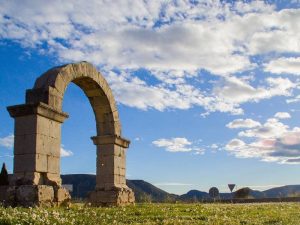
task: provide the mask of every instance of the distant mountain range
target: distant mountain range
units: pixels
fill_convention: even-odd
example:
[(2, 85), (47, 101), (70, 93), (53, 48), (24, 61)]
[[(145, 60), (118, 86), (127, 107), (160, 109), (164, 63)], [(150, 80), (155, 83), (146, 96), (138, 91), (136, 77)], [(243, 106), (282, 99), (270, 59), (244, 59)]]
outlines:
[[(186, 202), (207, 200), (211, 198), (208, 193), (197, 190), (192, 190), (183, 195), (179, 195), (171, 194), (145, 181), (141, 180), (127, 180), (127, 185), (135, 192), (136, 202), (163, 202), (182, 201)], [(96, 182), (96, 175), (80, 174), (71, 174), (69, 175), (61, 175), (63, 184), (72, 184), (73, 186), (72, 198), (83, 199), (87, 197), (88, 192), (94, 190)], [(300, 196), (300, 185), (288, 185), (286, 186), (278, 187), (263, 191), (250, 190), (250, 196), (253, 198), (268, 198), (289, 197)], [(220, 193), (220, 199), (229, 199), (232, 197), (231, 193)]]

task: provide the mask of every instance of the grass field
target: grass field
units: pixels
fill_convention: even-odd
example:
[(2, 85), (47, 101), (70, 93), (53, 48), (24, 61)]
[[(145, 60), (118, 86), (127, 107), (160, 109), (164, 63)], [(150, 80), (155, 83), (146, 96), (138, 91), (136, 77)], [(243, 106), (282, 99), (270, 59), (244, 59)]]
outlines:
[(81, 205), (74, 205), (69, 208), (6, 208), (0, 207), (0, 224), (92, 224), (228, 224), (232, 225), (237, 224), (281, 224), (300, 225), (300, 203), (271, 203), (269, 204), (138, 204), (134, 206), (115, 208), (99, 208), (85, 207)]

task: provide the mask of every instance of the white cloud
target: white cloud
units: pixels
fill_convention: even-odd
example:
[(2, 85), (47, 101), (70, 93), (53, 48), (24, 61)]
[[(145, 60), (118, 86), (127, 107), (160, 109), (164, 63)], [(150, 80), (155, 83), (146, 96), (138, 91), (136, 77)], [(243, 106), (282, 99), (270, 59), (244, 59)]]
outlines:
[(144, 110), (151, 108), (162, 111), (168, 108), (181, 109), (188, 109), (195, 105), (197, 106), (201, 106), (210, 112), (219, 111), (239, 114), (242, 109), (236, 109), (231, 103), (224, 103), (220, 100), (212, 96), (205, 96), (200, 90), (189, 84), (183, 84), (177, 85), (170, 89), (162, 85), (156, 86), (147, 85), (145, 82), (138, 78), (125, 73), (117, 74), (113, 72), (109, 72), (107, 78), (108, 82), (110, 83), (114, 93), (114, 95), (118, 102), (126, 105)]
[(166, 151), (173, 152), (185, 152), (192, 151), (192, 146), (191, 148), (192, 143), (185, 138), (181, 138), (177, 137), (179, 138), (163, 139), (159, 139), (152, 142), (155, 146), (166, 149)]
[(258, 127), (253, 128), (244, 130), (239, 133), (240, 138), (236, 138), (229, 141), (225, 147), (227, 151), (239, 158), (258, 158), (263, 161), (270, 162), (276, 162), (286, 164), (295, 164), (300, 163), (300, 128), (298, 127), (290, 128), (286, 125), (279, 121), (275, 118), (270, 118), (263, 124)]
[(73, 152), (64, 148), (64, 145), (61, 145), (60, 152), (61, 157), (68, 157), (73, 155)]
[(288, 130), (288, 126), (279, 121), (275, 118), (270, 118), (262, 125), (258, 127), (239, 132), (239, 136), (242, 137), (248, 137), (267, 138), (278, 138), (284, 134)]
[(201, 148), (194, 145), (192, 142), (185, 138), (181, 137), (175, 137), (177, 138), (166, 139), (164, 138), (156, 140), (152, 142), (156, 147), (163, 148), (167, 151), (170, 152), (193, 152), (193, 154), (198, 155), (203, 155), (204, 153), (204, 149)]
[(275, 96), (289, 96), (292, 94), (291, 92), (297, 85), (287, 78), (280, 78), (282, 77), (276, 78), (268, 77), (266, 80), (266, 86), (261, 86), (256, 88), (250, 85), (247, 81), (240, 79), (236, 77), (227, 77), (220, 85), (215, 87), (213, 91), (217, 97), (225, 102), (237, 105), (247, 102), (257, 102), (263, 99), (267, 99), (271, 98)]
[(288, 58), (283, 57), (276, 59), (272, 60), (266, 64), (264, 66), (264, 70), (275, 74), (281, 74), (285, 73), (289, 74), (300, 75), (300, 57), (292, 57)]
[(245, 142), (241, 141), (243, 140), (237, 139), (233, 139), (226, 145), (226, 149), (230, 151), (234, 151), (235, 150), (240, 149), (245, 146)]
[(14, 135), (8, 135), (8, 136), (1, 138), (0, 139), (0, 146), (2, 146), (6, 148), (10, 148), (9, 149), (13, 148), (14, 144)]
[(218, 149), (220, 147), (216, 144), (213, 144), (209, 147), (213, 149)]
[(174, 86), (171, 89), (166, 86), (162, 85), (157, 86), (147, 85), (147, 83), (139, 78), (126, 73), (122, 73), (118, 74), (111, 71), (108, 74), (107, 79), (112, 88), (117, 101), (123, 104), (145, 110), (152, 108), (162, 111), (169, 108), (180, 109), (188, 109), (194, 106), (200, 106), (209, 112), (213, 112), (217, 111), (224, 112), (228, 112), (234, 114), (242, 114), (243, 111), (240, 105), (248, 101), (256, 102), (276, 96), (290, 96), (292, 90), (298, 85), (286, 78), (267, 78), (267, 85), (256, 88), (253, 87), (244, 80), (233, 77), (229, 77), (222, 81), (216, 83), (212, 94), (206, 93), (189, 84), (179, 84)]
[(233, 129), (236, 128), (252, 128), (262, 125), (257, 121), (255, 121), (251, 119), (237, 119), (227, 124), (226, 127)]
[[(118, 101), (125, 105), (145, 110), (153, 108), (161, 111), (167, 109), (188, 109), (194, 106), (203, 107), (208, 113), (217, 111), (238, 114), (244, 113), (241, 105), (247, 102), (256, 102), (276, 96), (291, 96), (293, 90), (297, 85), (294, 81), (282, 78), (266, 78), (256, 77), (261, 81), (258, 85), (242, 79), (237, 75), (257, 68), (274, 69), (277, 65), (269, 53), (277, 53), (276, 56), (286, 53), (300, 53), (300, 26), (296, 21), (300, 21), (300, 9), (287, 9), (276, 11), (276, 6), (259, 1), (228, 3), (215, 1), (194, 3), (193, 1), (122, 1), (85, 1), (63, 2), (55, 0), (38, 2), (24, 1), (20, 5), (18, 1), (6, 1), (1, 4), (0, 13), (0, 39), (18, 42), (25, 48), (36, 48), (43, 54), (54, 54), (60, 62), (87, 60), (98, 66), (110, 83)], [(218, 77), (217, 82), (205, 91), (196, 82), (202, 75), (203, 69)], [(150, 72), (145, 79), (140, 78), (134, 73), (142, 68)], [(271, 65), (260, 65), (251, 56), (260, 56)], [(296, 70), (297, 65), (290, 62), (288, 68)], [(155, 78), (159, 82), (152, 82)], [(116, 73), (111, 71), (121, 71)]]
[(291, 118), (291, 115), (287, 112), (277, 112), (274, 116), (275, 118), (282, 119), (287, 119)]

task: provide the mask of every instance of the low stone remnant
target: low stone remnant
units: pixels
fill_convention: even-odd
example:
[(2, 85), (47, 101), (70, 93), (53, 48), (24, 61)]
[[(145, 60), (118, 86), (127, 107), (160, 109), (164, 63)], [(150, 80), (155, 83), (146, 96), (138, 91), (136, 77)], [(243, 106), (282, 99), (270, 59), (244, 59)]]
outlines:
[(21, 205), (25, 206), (42, 205), (57, 205), (66, 204), (71, 200), (68, 191), (61, 186), (60, 169), (61, 125), (69, 116), (62, 111), (62, 102), (64, 93), (68, 85), (72, 82), (79, 86), (87, 96), (95, 114), (97, 132), (97, 136), (91, 138), (97, 147), (97, 171), (96, 190), (90, 194), (90, 202), (95, 205), (123, 205), (135, 203), (134, 194), (131, 189), (126, 186), (126, 150), (129, 146), (129, 141), (121, 137), (121, 126), (116, 105), (111, 89), (102, 75), (90, 64), (85, 62), (74, 64), (69, 64), (58, 67), (54, 67), (39, 77), (36, 81), (33, 89), (27, 90), (26, 95), (26, 104), (12, 106), (8, 107), (9, 114), (15, 119), (14, 164), (14, 172), (7, 193), (7, 203), (11, 205)]
[(96, 190), (90, 193), (89, 198), (90, 201), (93, 206), (124, 206), (129, 204), (133, 204), (135, 200), (134, 194), (131, 189), (127, 188), (116, 188), (116, 190)]

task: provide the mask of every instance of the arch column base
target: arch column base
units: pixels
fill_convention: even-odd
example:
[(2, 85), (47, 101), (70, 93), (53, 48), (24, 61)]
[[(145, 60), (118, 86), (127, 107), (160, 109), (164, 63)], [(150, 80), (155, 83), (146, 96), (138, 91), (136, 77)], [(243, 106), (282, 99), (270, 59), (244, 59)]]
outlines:
[(22, 185), (18, 186), (9, 186), (6, 193), (5, 205), (14, 206), (32, 207), (37, 206), (52, 206), (69, 205), (70, 203), (71, 197), (69, 193), (65, 188), (58, 186), (56, 187), (48, 185)]
[(93, 206), (122, 206), (134, 204), (135, 202), (134, 192), (129, 188), (121, 188), (123, 189), (113, 190), (98, 190), (92, 191), (89, 195), (89, 201), (92, 205)]

